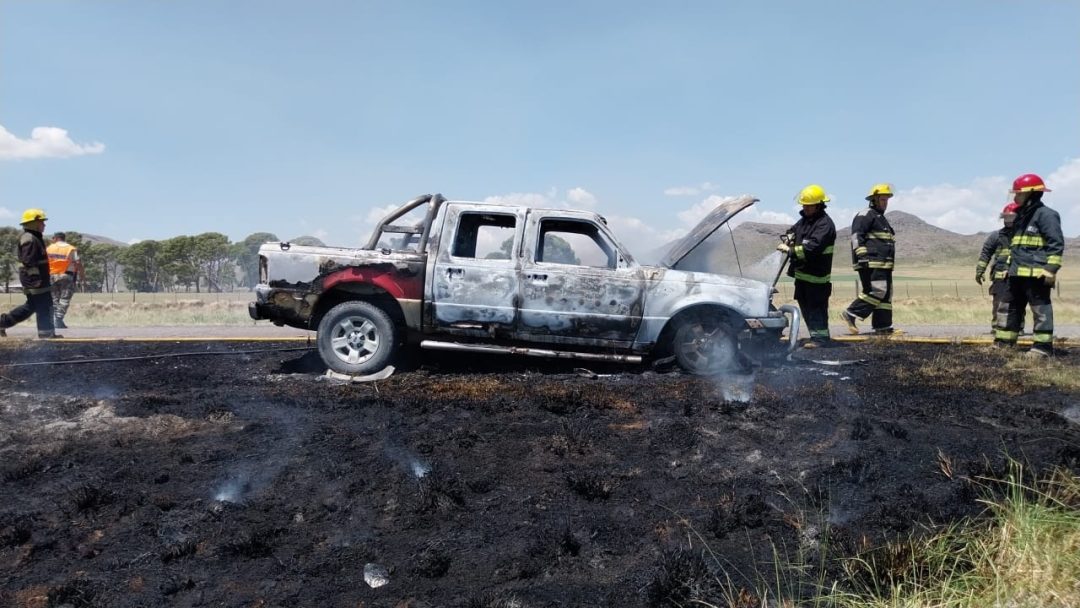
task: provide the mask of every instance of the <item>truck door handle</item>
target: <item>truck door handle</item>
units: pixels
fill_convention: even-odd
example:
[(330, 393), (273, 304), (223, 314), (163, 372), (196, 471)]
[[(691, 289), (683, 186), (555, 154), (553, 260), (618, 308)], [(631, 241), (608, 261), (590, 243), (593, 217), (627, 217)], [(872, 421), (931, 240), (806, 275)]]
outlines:
[(454, 268), (450, 267), (452, 268), (447, 268), (447, 277), (451, 279), (463, 277), (464, 272), (464, 268)]
[(548, 278), (548, 274), (526, 274), (525, 279), (529, 280), (541, 282), (546, 282)]

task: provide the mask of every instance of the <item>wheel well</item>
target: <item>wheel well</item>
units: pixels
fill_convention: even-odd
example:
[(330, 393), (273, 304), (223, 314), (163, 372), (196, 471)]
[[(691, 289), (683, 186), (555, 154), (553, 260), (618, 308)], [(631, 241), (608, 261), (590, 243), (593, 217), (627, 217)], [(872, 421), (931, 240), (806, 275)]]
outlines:
[(731, 309), (722, 306), (710, 304), (698, 304), (682, 310), (668, 320), (658, 337), (657, 344), (660, 353), (668, 355), (675, 330), (684, 319), (699, 316), (715, 317), (736, 329), (744, 322), (743, 316)]
[[(406, 328), (405, 319), (403, 311), (398, 301), (386, 291), (376, 286), (365, 284), (344, 284), (342, 288), (336, 288), (322, 294), (319, 298), (314, 311), (310, 319), (310, 328), (316, 329), (327, 312), (340, 303), (348, 301), (364, 301), (380, 307), (400, 329)], [(362, 292), (356, 289), (362, 287)]]

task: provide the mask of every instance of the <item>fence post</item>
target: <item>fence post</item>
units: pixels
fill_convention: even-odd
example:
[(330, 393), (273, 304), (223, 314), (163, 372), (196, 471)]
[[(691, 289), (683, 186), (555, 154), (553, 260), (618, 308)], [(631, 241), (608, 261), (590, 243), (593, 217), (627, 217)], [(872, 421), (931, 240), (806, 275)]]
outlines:
[(929, 282), (931, 297), (934, 297), (934, 293), (933, 282), (931, 281)]
[(954, 288), (956, 295), (957, 298), (959, 299), (958, 283), (954, 281)]

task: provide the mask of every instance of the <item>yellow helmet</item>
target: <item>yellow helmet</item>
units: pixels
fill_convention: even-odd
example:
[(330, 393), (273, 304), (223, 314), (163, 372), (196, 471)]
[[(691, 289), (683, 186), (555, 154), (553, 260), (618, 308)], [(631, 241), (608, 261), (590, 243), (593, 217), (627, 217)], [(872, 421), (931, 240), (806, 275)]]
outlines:
[(811, 184), (802, 189), (798, 195), (797, 200), (800, 205), (813, 205), (831, 202), (823, 187), (817, 184)]
[(873, 186), (866, 197), (866, 200), (872, 200), (873, 197), (877, 195), (886, 195), (890, 197), (894, 195), (891, 184), (887, 183), (878, 183)]
[(44, 210), (36, 208), (31, 208), (25, 210), (22, 214), (20, 224), (24, 224), (39, 220), (47, 220)]

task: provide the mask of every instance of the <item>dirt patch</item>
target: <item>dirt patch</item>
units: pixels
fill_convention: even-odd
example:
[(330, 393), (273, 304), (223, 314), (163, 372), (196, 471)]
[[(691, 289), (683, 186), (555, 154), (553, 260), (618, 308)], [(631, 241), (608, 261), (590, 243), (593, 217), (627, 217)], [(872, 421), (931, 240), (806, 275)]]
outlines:
[[(815, 556), (868, 550), (900, 535), (981, 512), (979, 478), (1005, 475), (1007, 454), (1026, 462), (1032, 472), (1080, 465), (1077, 393), (1026, 384), (1024, 371), (1006, 369), (1006, 355), (973, 348), (870, 345), (814, 352), (812, 357), (856, 364), (830, 365), (803, 359), (756, 369), (752, 374), (711, 380), (617, 368), (582, 370), (518, 359), (429, 358), (416, 370), (368, 385), (333, 384), (320, 378), (310, 356), (295, 352), (248, 352), (268, 345), (230, 344), (198, 356), (0, 369), (0, 606), (518, 606), (677, 606), (701, 598), (723, 606), (722, 582), (732, 581), (738, 599), (752, 605), (752, 580), (780, 554), (799, 555), (831, 577), (831, 563)], [(0, 363), (154, 355), (193, 349), (191, 345), (42, 344), (0, 351)], [(980, 374), (1012, 381), (1013, 391), (983, 390)], [(955, 387), (944, 380), (943, 365), (960, 378)], [(1077, 361), (1067, 354), (1053, 364), (1073, 368)]]

